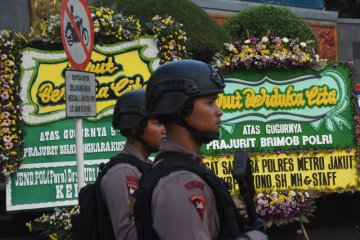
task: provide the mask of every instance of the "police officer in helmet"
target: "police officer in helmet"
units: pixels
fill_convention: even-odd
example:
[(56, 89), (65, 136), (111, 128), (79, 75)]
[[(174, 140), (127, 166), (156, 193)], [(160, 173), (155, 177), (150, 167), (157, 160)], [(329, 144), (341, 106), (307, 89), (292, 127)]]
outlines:
[(208, 239), (267, 239), (266, 235), (261, 232), (254, 230), (246, 232), (244, 224), (223, 182), (202, 164), (198, 155), (202, 144), (207, 143), (219, 137), (220, 118), (224, 112), (216, 105), (217, 94), (222, 93), (225, 85), (223, 78), (219, 72), (211, 66), (202, 62), (193, 60), (182, 60), (164, 64), (154, 71), (147, 84), (146, 97), (147, 112), (157, 116), (165, 125), (167, 136), (167, 141), (161, 143), (159, 152), (151, 169), (141, 181), (140, 186), (135, 195), (135, 220), (139, 239), (169, 239), (173, 240)]
[(148, 156), (152, 153), (158, 150), (161, 140), (165, 138), (165, 129), (163, 124), (145, 112), (145, 90), (134, 90), (125, 93), (118, 98), (114, 109), (112, 125), (114, 129), (119, 129), (121, 135), (125, 136), (127, 140), (123, 149), (120, 154), (110, 159), (110, 163), (116, 161), (118, 162), (110, 168), (103, 177), (101, 181), (101, 191), (106, 205), (109, 211), (114, 234), (116, 240), (131, 239), (137, 239), (131, 204), (132, 199), (132, 195), (138, 186), (138, 182), (141, 176), (149, 170), (151, 162), (148, 160)]

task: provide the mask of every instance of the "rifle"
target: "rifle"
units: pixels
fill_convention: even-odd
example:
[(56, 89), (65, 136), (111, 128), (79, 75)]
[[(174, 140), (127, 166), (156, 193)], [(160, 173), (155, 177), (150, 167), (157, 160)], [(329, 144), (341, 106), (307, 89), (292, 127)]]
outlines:
[(255, 204), (254, 200), (255, 194), (255, 189), (254, 185), (252, 172), (250, 164), (250, 159), (248, 153), (243, 149), (239, 149), (241, 150), (236, 151), (234, 157), (233, 167), (232, 174), (235, 180), (239, 183), (240, 193), (243, 198), (246, 205), (247, 212), (248, 214), (249, 226), (257, 230), (264, 231), (263, 220), (257, 216)]

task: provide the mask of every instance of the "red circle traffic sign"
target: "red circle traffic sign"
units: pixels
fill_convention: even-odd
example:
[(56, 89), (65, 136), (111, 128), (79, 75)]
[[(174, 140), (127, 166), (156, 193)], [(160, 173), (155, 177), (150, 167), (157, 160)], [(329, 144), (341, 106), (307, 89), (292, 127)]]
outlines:
[(64, 0), (62, 3), (60, 19), (61, 23), (61, 28), (62, 42), (67, 56), (73, 68), (77, 70), (84, 70), (90, 60), (93, 47), (94, 34), (93, 25), (91, 14), (86, 2), (83, 0)]

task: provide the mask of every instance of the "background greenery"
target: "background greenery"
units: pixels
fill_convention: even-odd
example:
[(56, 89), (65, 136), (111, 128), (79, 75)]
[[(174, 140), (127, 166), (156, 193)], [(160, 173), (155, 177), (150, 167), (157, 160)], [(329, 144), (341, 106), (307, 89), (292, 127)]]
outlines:
[(280, 37), (285, 37), (293, 39), (297, 38), (301, 41), (313, 40), (315, 43), (315, 47), (317, 47), (317, 38), (315, 34), (305, 21), (305, 20), (297, 15), (288, 8), (268, 5), (262, 5), (246, 9), (237, 14), (232, 16), (224, 23), (224, 27), (234, 39), (238, 38), (242, 39), (246, 39), (252, 36), (261, 37), (269, 34)]
[(142, 25), (146, 22), (150, 22), (153, 17), (157, 15), (165, 17), (167, 15), (174, 17), (174, 19), (183, 24), (188, 37), (189, 49), (188, 49), (193, 55), (189, 57), (207, 62), (210, 62), (213, 55), (221, 49), (224, 43), (230, 41), (230, 37), (224, 28), (215, 23), (207, 13), (189, 0), (98, 0), (93, 3), (99, 6), (107, 6), (126, 15), (133, 15), (141, 21)]

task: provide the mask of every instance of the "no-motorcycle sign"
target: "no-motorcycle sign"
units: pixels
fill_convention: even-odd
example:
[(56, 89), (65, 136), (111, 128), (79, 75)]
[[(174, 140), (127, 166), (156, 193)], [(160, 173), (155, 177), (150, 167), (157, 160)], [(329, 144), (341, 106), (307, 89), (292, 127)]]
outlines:
[(93, 45), (93, 26), (91, 14), (86, 2), (87, 1), (81, 0), (65, 0), (62, 2), (61, 13), (61, 28), (62, 40), (65, 51), (71, 64), (74, 69), (79, 70), (84, 70), (87, 64), (89, 63), (92, 51)]

